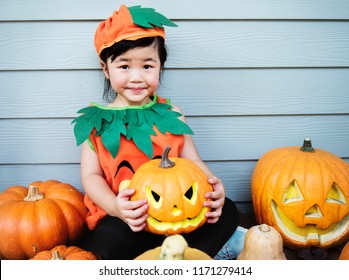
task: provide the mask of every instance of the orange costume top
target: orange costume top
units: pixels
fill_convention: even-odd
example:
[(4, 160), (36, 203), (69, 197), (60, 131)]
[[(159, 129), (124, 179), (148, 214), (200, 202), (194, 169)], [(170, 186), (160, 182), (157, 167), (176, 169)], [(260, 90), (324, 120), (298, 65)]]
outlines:
[[(78, 145), (82, 144), (86, 140), (88, 140), (92, 149), (97, 153), (101, 167), (104, 173), (104, 177), (107, 183), (116, 195), (119, 189), (119, 185), (122, 181), (131, 179), (135, 171), (144, 163), (154, 158), (160, 157), (165, 146), (171, 146), (169, 157), (177, 157), (180, 155), (184, 142), (183, 134), (192, 134), (192, 131), (187, 124), (178, 119), (180, 113), (171, 110), (172, 107), (168, 99), (154, 96), (151, 103), (141, 106), (134, 106), (123, 108), (106, 107), (93, 103), (88, 107), (82, 109), (77, 113), (83, 113), (73, 121), (76, 140)], [(86, 220), (89, 229), (93, 230), (98, 223), (107, 213), (97, 205), (85, 194), (84, 202), (89, 211)]]

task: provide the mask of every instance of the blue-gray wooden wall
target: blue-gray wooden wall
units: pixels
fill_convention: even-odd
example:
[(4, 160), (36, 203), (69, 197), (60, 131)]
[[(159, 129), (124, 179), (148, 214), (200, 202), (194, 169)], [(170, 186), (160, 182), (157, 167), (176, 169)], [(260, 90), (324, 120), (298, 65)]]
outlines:
[(35, 180), (57, 179), (72, 184), (82, 191), (79, 173), (80, 147), (76, 147), (71, 122), (77, 110), (92, 101), (102, 102), (103, 78), (93, 44), (94, 32), (99, 21), (107, 17), (123, 3), (130, 5), (141, 4), (146, 7), (153, 7), (176, 22), (180, 27), (167, 29), (167, 40), (169, 56), (161, 87), (158, 94), (172, 99), (174, 103), (182, 108), (195, 133), (194, 138), (202, 157), (216, 174), (221, 177), (227, 189), (227, 195), (237, 203), (242, 211), (251, 209), (250, 178), (256, 162), (265, 152), (276, 147), (301, 145), (305, 137), (310, 137), (315, 147), (328, 150), (349, 162), (349, 0), (302, 1), (250, 0), (201, 0), (151, 1), (73, 0), (68, 1), (52, 0), (0, 0), (0, 191), (12, 185), (26, 185)]

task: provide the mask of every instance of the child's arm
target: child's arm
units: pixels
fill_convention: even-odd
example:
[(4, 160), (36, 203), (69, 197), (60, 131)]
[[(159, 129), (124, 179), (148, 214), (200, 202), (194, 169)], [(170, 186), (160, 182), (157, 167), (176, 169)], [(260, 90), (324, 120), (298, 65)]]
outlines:
[[(206, 201), (203, 205), (212, 208), (211, 212), (206, 213), (206, 217), (208, 218), (207, 223), (213, 223), (217, 222), (222, 212), (222, 208), (224, 204), (225, 200), (225, 189), (223, 184), (220, 179), (217, 178), (205, 163), (201, 159), (191, 135), (186, 134), (183, 139), (185, 139), (183, 148), (180, 156), (184, 158), (188, 158), (197, 164), (205, 173), (209, 177), (208, 181), (213, 187), (213, 191), (205, 194), (207, 198), (211, 199), (211, 201)], [(186, 122), (183, 114), (179, 108), (173, 105), (173, 110), (180, 112), (183, 115), (179, 118), (183, 121)]]
[(146, 223), (148, 206), (146, 200), (130, 201), (130, 196), (134, 195), (134, 189), (127, 188), (119, 193), (118, 195), (114, 194), (113, 192), (104, 179), (102, 170), (100, 166), (97, 154), (90, 148), (89, 144), (85, 141), (82, 146), (81, 161), (81, 176), (83, 188), (91, 200), (105, 211), (111, 216), (118, 217), (128, 224), (133, 231), (140, 231), (145, 227)]

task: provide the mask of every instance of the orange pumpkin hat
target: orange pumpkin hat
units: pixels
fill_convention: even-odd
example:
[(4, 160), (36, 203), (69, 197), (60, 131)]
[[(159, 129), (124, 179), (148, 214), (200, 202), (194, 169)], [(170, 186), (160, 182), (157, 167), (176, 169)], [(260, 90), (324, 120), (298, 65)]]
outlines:
[(163, 25), (176, 27), (177, 25), (161, 14), (157, 12), (152, 8), (143, 8), (139, 6), (128, 7), (124, 5), (120, 5), (119, 11), (114, 11), (113, 15), (100, 23), (95, 33), (94, 42), (97, 53), (99, 56), (103, 49), (107, 48), (122, 40), (135, 40), (146, 37), (160, 36), (165, 39), (165, 34)]

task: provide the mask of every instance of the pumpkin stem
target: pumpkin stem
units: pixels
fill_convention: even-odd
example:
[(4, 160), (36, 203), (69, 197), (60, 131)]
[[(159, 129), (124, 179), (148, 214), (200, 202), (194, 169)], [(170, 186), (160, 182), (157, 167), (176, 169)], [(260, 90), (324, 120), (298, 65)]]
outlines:
[(28, 193), (26, 197), (25, 196), (24, 201), (36, 201), (44, 198), (44, 195), (40, 193), (39, 194), (39, 190), (37, 186), (30, 185), (28, 188)]
[(306, 152), (313, 152), (311, 153), (315, 152), (314, 148), (312, 146), (311, 139), (309, 138), (305, 138), (303, 144), (303, 145), (300, 149), (301, 151)]
[(55, 250), (54, 252), (53, 250), (52, 257), (50, 260), (64, 260), (64, 256), (63, 258), (59, 253), (58, 250)]
[(163, 151), (160, 164), (159, 167), (162, 168), (170, 168), (174, 166), (175, 164), (174, 162), (169, 159), (168, 155), (171, 148), (170, 146), (166, 146)]
[(262, 225), (258, 225), (260, 226), (258, 227), (260, 231), (265, 232), (269, 232), (270, 231), (270, 227), (266, 224), (260, 224)]

